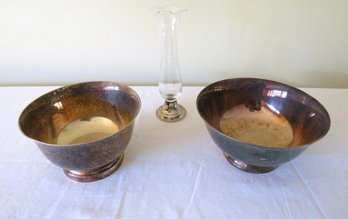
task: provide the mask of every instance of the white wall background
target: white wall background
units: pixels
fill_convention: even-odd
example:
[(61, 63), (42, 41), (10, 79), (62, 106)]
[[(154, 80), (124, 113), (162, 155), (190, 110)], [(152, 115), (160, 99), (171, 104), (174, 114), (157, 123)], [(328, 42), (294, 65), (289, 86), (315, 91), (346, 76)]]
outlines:
[[(179, 54), (184, 84), (206, 84), (221, 79), (233, 77), (260, 77), (276, 80), (296, 86), (307, 87), (339, 87), (348, 88), (348, 1), (344, 0), (321, 1), (317, 0), (223, 0), (218, 1), (188, 0), (168, 2), (188, 9), (182, 20), (179, 31)], [(111, 80), (129, 84), (156, 84), (158, 78), (161, 46), (157, 20), (151, 9), (157, 5), (166, 5), (168, 1), (149, 0), (145, 1), (137, 0), (122, 1), (118, 0), (0, 0), (0, 85), (47, 84), (64, 84), (92, 80)]]

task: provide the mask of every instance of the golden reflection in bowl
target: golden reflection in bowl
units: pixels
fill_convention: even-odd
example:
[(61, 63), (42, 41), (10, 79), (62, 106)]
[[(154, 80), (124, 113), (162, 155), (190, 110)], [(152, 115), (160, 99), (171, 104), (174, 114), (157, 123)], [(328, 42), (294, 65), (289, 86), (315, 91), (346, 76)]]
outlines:
[(79, 119), (70, 123), (62, 129), (58, 135), (57, 140), (57, 145), (69, 145), (87, 143), (103, 139), (110, 136), (118, 131), (119, 129), (118, 125), (111, 120), (107, 118), (103, 117), (93, 117), (86, 119)]
[(283, 148), (290, 147), (291, 143), (293, 139), (293, 132), (291, 126), (284, 116), (277, 114), (264, 105), (261, 109), (252, 111), (243, 104), (241, 104), (232, 108), (224, 113), (221, 119), (220, 124), (221, 131), (225, 134), (237, 140), (251, 144), (262, 146), (270, 147)]

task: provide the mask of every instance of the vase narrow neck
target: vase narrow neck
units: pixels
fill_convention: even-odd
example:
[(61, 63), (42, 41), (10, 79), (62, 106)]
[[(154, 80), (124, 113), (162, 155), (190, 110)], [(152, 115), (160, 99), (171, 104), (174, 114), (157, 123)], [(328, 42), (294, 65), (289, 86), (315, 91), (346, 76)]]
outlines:
[(177, 33), (178, 25), (181, 16), (184, 11), (185, 10), (162, 9), (157, 10), (157, 15), (160, 23), (161, 29), (162, 45), (163, 43), (162, 50), (162, 69), (168, 68), (173, 70), (173, 68), (178, 68), (178, 44)]
[(162, 35), (163, 51), (163, 57), (169, 59), (166, 61), (177, 61), (177, 33), (178, 15), (174, 15), (169, 12), (165, 11), (161, 12), (160, 11), (161, 20)]

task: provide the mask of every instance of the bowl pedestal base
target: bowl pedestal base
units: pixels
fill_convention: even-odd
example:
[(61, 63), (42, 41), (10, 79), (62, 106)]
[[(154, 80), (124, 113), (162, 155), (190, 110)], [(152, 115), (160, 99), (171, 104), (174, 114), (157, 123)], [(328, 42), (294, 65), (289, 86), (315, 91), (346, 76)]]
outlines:
[(95, 169), (89, 170), (71, 170), (65, 169), (63, 170), (66, 176), (73, 180), (81, 182), (91, 182), (99, 180), (104, 178), (110, 175), (117, 170), (120, 166), (123, 160), (124, 154), (121, 154), (121, 155), (111, 162), (101, 167)]
[(247, 172), (254, 173), (266, 173), (271, 171), (278, 167), (277, 165), (273, 166), (258, 166), (245, 163), (234, 158), (225, 153), (224, 154), (224, 155), (228, 162), (239, 169), (240, 169)]

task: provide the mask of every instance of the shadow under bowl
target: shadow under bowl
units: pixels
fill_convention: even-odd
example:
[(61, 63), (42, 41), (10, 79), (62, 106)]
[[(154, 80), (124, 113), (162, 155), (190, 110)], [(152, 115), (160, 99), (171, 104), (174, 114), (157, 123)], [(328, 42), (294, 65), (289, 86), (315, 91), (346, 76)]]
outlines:
[(63, 169), (65, 174), (70, 178), (77, 181), (86, 182), (98, 180), (106, 177), (118, 169), (122, 162), (123, 158), (123, 153), (131, 138), (135, 119), (141, 107), (141, 102), (139, 97), (136, 92), (127, 86), (118, 83), (103, 81), (95, 81), (76, 84), (60, 88), (43, 95), (32, 102), (24, 109), (19, 118), (19, 126), (22, 133), (34, 141), (45, 156), (53, 163)]
[(205, 122), (210, 135), (218, 147), (223, 151), (224, 155), (229, 162), (236, 167), (247, 172), (258, 173), (268, 172), (274, 169), (279, 165), (293, 159), (299, 155), (311, 144), (324, 137), (329, 130), (330, 126), (330, 118), (328, 113), (324, 107), (315, 99), (299, 89), (278, 82), (255, 78), (236, 78), (234, 79), (228, 79), (216, 82), (205, 87), (199, 94), (196, 101), (198, 111), (201, 117)]

